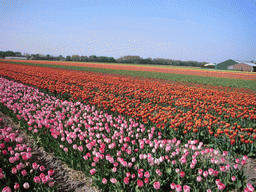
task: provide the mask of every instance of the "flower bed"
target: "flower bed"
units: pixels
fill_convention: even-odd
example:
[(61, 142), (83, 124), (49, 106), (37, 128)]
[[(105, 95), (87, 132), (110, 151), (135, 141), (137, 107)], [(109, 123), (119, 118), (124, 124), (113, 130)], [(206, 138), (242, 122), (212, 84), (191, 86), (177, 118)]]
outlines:
[(241, 153), (245, 155), (255, 155), (256, 151), (256, 96), (253, 92), (245, 93), (240, 93), (242, 89), (219, 90), (213, 87), (198, 87), (194, 83), (192, 87), (168, 82), (139, 78), (135, 78), (103, 74), (89, 73), (41, 67), (6, 64), (1, 67), (0, 74), (24, 83), (32, 85), (45, 90), (46, 89), (58, 96), (58, 97), (68, 99), (71, 95), (75, 100), (79, 99), (92, 105), (95, 105), (110, 114), (129, 116), (138, 122), (145, 124), (150, 127), (155, 126), (164, 135), (172, 135), (186, 141), (192, 138), (217, 146), (223, 150), (227, 150), (231, 152)]
[(12, 130), (12, 127), (4, 127), (2, 122), (2, 118), (0, 118), (0, 180), (0, 191), (4, 192), (19, 191), (29, 190), (42, 191), (55, 191), (54, 182), (51, 177), (54, 173), (54, 170), (46, 170), (44, 166), (41, 166), (35, 162), (31, 162), (32, 154), (30, 153), (31, 149), (24, 144), (20, 144), (24, 141), (22, 137), (17, 137), (17, 132)]
[(24, 130), (29, 132), (35, 139), (38, 143), (64, 161), (71, 167), (75, 169), (84, 171), (87, 175), (91, 175), (97, 185), (106, 191), (113, 191), (118, 190), (129, 191), (142, 190), (153, 191), (157, 190), (164, 191), (168, 190), (185, 191), (199, 191), (230, 190), (238, 188), (246, 188), (247, 191), (253, 191), (253, 187), (249, 184), (246, 184), (246, 179), (243, 174), (238, 168), (238, 164), (244, 165), (247, 159), (247, 155), (236, 159), (234, 165), (227, 163), (233, 160), (229, 155), (227, 151), (223, 151), (221, 160), (215, 159), (220, 151), (212, 148), (202, 149), (203, 143), (196, 140), (190, 140), (185, 144), (170, 135), (163, 138), (162, 133), (153, 127), (146, 127), (142, 124), (138, 123), (131, 118), (126, 119), (120, 115), (115, 117), (115, 116), (96, 110), (94, 106), (86, 105), (79, 102), (74, 103), (70, 101), (61, 100), (43, 93), (37, 89), (12, 81), (0, 77), (0, 96), (1, 110), (5, 110), (8, 115), (19, 121)]

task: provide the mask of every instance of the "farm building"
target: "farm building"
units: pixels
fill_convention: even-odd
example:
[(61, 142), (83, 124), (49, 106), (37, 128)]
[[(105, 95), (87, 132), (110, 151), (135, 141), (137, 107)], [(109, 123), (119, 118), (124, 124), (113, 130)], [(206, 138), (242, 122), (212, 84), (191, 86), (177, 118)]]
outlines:
[(217, 65), (217, 69), (220, 70), (234, 70), (243, 71), (256, 72), (256, 64), (249, 62), (245, 61), (235, 60), (230, 59), (228, 60), (227, 60), (218, 64)]
[(228, 67), (228, 69), (235, 70), (245, 71), (252, 72), (256, 72), (256, 64), (252, 63), (245, 62), (241, 62), (241, 63), (236, 64)]
[(230, 59), (228, 60), (227, 60), (218, 64), (217, 65), (217, 69), (220, 70), (228, 70), (228, 67), (233, 65), (240, 64), (234, 60)]
[(16, 60), (27, 60), (27, 57), (5, 57), (5, 59)]

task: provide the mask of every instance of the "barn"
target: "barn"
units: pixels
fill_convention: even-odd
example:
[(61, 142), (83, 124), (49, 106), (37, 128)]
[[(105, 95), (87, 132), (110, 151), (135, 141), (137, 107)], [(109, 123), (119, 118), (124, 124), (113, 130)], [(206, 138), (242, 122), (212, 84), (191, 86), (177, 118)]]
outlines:
[(234, 70), (241, 71), (256, 72), (256, 65), (255, 63), (247, 62), (249, 61), (234, 60), (231, 59), (227, 60), (218, 64), (217, 65), (217, 69), (220, 70)]
[(239, 62), (239, 63), (228, 67), (228, 69), (243, 71), (254, 72), (256, 72), (256, 64), (254, 63), (243, 62)]
[(218, 66), (216, 68), (219, 70), (228, 70), (228, 67), (233, 65), (240, 64), (234, 60), (230, 59), (228, 60), (227, 60), (216, 65)]

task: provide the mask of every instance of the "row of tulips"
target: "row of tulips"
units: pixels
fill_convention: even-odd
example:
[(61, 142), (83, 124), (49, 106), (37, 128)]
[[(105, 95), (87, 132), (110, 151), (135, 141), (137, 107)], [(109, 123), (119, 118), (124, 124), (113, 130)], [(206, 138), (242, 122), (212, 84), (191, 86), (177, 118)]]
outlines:
[(239, 90), (230, 92), (193, 86), (186, 86), (168, 82), (111, 75), (81, 72), (31, 66), (8, 64), (4, 64), (0, 66), (0, 75), (11, 78), (24, 83), (36, 86), (37, 88), (47, 89), (51, 92), (61, 96), (70, 95), (75, 99), (80, 99), (92, 105), (95, 105), (107, 112), (129, 116), (144, 124), (162, 129), (161, 131), (164, 135), (168, 135), (172, 134), (176, 136), (185, 139), (193, 137), (208, 143), (215, 144), (222, 143), (223, 150), (231, 150), (246, 154), (252, 153), (256, 152), (255, 144), (256, 136), (256, 131), (255, 127), (256, 123), (256, 95), (253, 93), (239, 93)]
[(23, 143), (23, 138), (18, 136), (19, 130), (15, 131), (10, 127), (6, 127), (3, 122), (1, 117), (0, 119), (0, 191), (5, 192), (18, 191), (16, 192), (25, 191), (55, 191), (54, 182), (51, 176), (54, 174), (54, 170), (46, 170), (44, 166), (41, 166), (35, 162), (31, 162), (32, 155), (31, 148), (24, 144)]
[[(79, 102), (74, 103), (70, 101), (61, 100), (43, 93), (37, 89), (12, 81), (0, 77), (0, 98), (1, 108), (12, 117), (18, 119), (23, 128), (31, 134), (45, 149), (55, 153), (59, 158), (64, 160), (67, 164), (75, 169), (81, 170), (92, 177), (97, 185), (105, 191), (153, 191), (157, 190), (164, 191), (208, 191), (240, 189), (244, 189), (244, 191), (255, 191), (251, 184), (246, 184), (246, 179), (243, 172), (243, 167), (246, 163), (248, 157), (244, 156), (233, 160), (226, 151), (221, 152), (212, 148), (205, 148), (203, 143), (196, 140), (190, 140), (184, 145), (176, 138), (169, 137), (163, 138), (162, 133), (153, 127), (150, 128), (138, 123), (131, 118), (127, 120), (120, 115), (116, 117), (98, 110), (93, 106), (83, 104)], [(238, 168), (242, 166), (242, 170)]]
[[(203, 76), (210, 77), (217, 77), (235, 79), (256, 80), (256, 74), (250, 73), (241, 73), (221, 71), (197, 70), (199, 69), (183, 69), (171, 67), (169, 66), (168, 68), (164, 67), (156, 67), (144, 66), (128, 65), (130, 66), (119, 64), (114, 65), (112, 64), (107, 64), (93, 63), (65, 62), (40, 61), (31, 60), (26, 61), (22, 60), (24, 61), (11, 60), (12, 62), (29, 63), (34, 63), (48, 65), (56, 65), (77, 66), (84, 67), (97, 68), (101, 68), (119, 70), (123, 70), (142, 71), (146, 71), (162, 73), (184, 74), (187, 75)], [(0, 61), (7, 61), (5, 60), (1, 60), (0, 58)]]

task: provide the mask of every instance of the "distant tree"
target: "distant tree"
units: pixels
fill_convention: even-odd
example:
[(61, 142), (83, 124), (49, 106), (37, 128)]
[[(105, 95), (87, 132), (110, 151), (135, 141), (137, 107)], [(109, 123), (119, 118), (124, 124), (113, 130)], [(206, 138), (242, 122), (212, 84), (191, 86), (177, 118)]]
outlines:
[(34, 60), (39, 60), (40, 56), (39, 58), (39, 54), (31, 54), (31, 58)]
[(30, 54), (28, 53), (23, 53), (23, 57), (24, 55), (27, 59), (27, 61), (30, 57)]
[(79, 61), (80, 60), (80, 56), (78, 55), (72, 55), (72, 59), (71, 57), (72, 61)]
[(59, 61), (65, 61), (65, 58), (61, 55), (59, 55), (58, 58)]
[(46, 60), (51, 60), (51, 57), (48, 53), (46, 56)]
[(66, 61), (71, 61), (71, 56), (66, 56), (66, 60), (65, 58)]
[(117, 62), (113, 57), (109, 57), (108, 60), (108, 62), (113, 63), (117, 63)]
[(97, 61), (102, 62), (108, 62), (108, 57), (104, 56), (101, 56), (97, 58)]
[(98, 61), (97, 60), (97, 57), (95, 55), (91, 55), (89, 58), (89, 61), (94, 62)]
[(21, 52), (14, 52), (14, 56), (19, 57), (21, 57)]
[(88, 57), (86, 56), (81, 56), (81, 61), (84, 62), (88, 61)]
[(5, 55), (6, 55), (4, 51), (0, 51), (0, 57), (5, 57)]
[(6, 51), (6, 56), (15, 56), (14, 52), (12, 51)]

